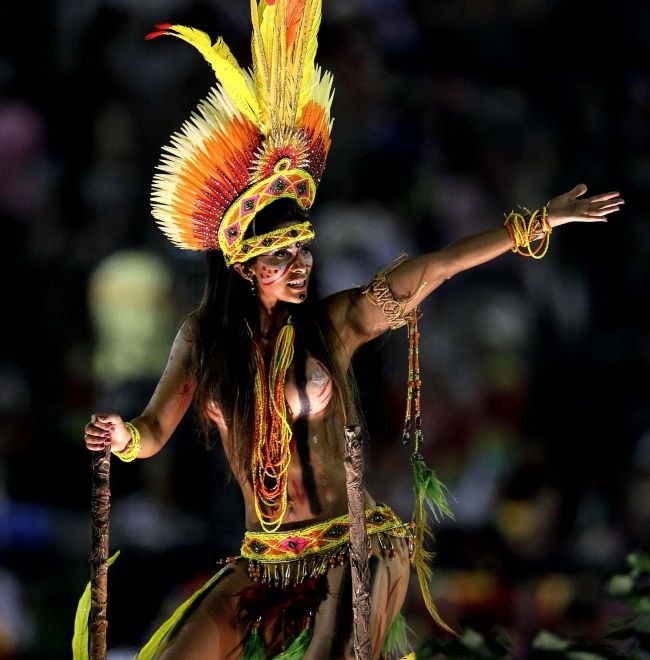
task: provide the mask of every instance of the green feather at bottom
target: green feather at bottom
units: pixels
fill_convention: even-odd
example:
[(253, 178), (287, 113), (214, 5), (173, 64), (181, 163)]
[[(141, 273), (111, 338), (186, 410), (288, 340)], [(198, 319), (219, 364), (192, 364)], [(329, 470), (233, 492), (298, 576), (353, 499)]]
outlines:
[(295, 638), (288, 648), (283, 652), (276, 656), (274, 660), (302, 660), (308, 648), (311, 641), (313, 631), (311, 626), (308, 626), (301, 632), (299, 636)]
[(407, 637), (408, 629), (404, 616), (399, 612), (389, 627), (385, 637), (382, 649), (382, 656), (391, 657), (395, 654), (403, 655), (408, 652), (408, 641)]
[(453, 513), (450, 508), (446, 496), (446, 487), (439, 480), (434, 471), (427, 467), (420, 456), (413, 461), (415, 502), (414, 507), (413, 519), (415, 526), (415, 534), (414, 541), (415, 547), (413, 561), (421, 591), (427, 609), (436, 623), (446, 631), (455, 634), (453, 630), (441, 617), (433, 601), (430, 589), (430, 583), (433, 572), (431, 566), (433, 555), (426, 547), (433, 537), (430, 520), (426, 510), (430, 510), (434, 518), (438, 520), (445, 514), (453, 519)]
[(257, 632), (251, 632), (245, 644), (242, 657), (242, 660), (265, 660), (265, 656), (263, 642), (260, 636)]
[[(308, 625), (291, 643), (287, 649), (278, 655), (274, 656), (273, 660), (302, 660), (308, 649), (312, 636), (312, 628)], [(266, 656), (263, 641), (260, 635), (256, 632), (251, 632), (244, 646), (242, 660), (265, 660)]]

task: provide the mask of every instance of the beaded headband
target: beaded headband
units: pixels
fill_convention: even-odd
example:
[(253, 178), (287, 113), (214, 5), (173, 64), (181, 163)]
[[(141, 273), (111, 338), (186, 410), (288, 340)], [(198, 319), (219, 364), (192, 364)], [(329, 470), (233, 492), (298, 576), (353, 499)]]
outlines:
[[(313, 203), (331, 143), (332, 75), (316, 66), (317, 34), (321, 17), (321, 0), (251, 0), (252, 32), (252, 69), (242, 69), (221, 37), (213, 43), (205, 32), (181, 25), (161, 24), (146, 39), (167, 35), (182, 39), (196, 48), (215, 71), (218, 83), (164, 148), (153, 182), (151, 199), (153, 216), (163, 232), (178, 247), (191, 250), (221, 250), (227, 265), (248, 260), (270, 249), (264, 234), (245, 239), (246, 230), (258, 212), (278, 198), (293, 198), (302, 209), (308, 210)], [(283, 247), (314, 236), (311, 225), (302, 223), (271, 235), (272, 248)]]

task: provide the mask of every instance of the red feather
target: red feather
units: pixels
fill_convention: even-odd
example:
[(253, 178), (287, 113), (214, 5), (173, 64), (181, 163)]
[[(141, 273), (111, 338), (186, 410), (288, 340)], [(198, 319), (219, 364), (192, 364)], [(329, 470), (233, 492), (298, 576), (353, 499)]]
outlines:
[(169, 23), (155, 23), (156, 30), (149, 33), (145, 36), (145, 40), (151, 40), (160, 36), (167, 35), (169, 34), (168, 30), (173, 26)]

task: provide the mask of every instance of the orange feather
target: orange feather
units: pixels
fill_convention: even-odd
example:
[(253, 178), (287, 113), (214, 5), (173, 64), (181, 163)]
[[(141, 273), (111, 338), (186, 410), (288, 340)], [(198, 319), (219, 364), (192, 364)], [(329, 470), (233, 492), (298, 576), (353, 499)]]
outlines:
[(290, 48), (295, 40), (296, 35), (304, 9), (305, 4), (305, 0), (289, 0), (287, 7), (286, 40), (287, 48)]

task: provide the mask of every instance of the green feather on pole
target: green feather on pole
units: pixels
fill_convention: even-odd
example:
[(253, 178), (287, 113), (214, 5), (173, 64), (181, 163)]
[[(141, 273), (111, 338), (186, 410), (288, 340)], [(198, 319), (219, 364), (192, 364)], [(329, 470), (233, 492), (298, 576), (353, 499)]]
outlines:
[(414, 491), (416, 502), (420, 502), (429, 509), (435, 520), (439, 523), (444, 516), (454, 519), (454, 515), (448, 503), (447, 496), (448, 489), (438, 478), (435, 472), (431, 469), (427, 467), (423, 459), (418, 456), (414, 456), (415, 460), (412, 460), (414, 481)]
[(446, 495), (447, 488), (437, 477), (434, 471), (427, 467), (421, 455), (415, 453), (412, 458), (414, 478), (414, 491), (415, 499), (413, 520), (415, 525), (415, 546), (413, 562), (415, 566), (423, 598), (428, 611), (436, 623), (446, 631), (455, 634), (454, 630), (443, 621), (433, 601), (430, 590), (430, 583), (433, 573), (431, 566), (433, 555), (425, 546), (434, 538), (428, 513), (429, 510), (437, 522), (445, 515), (453, 519), (453, 513), (450, 508)]
[[(88, 629), (91, 606), (91, 582), (88, 582), (84, 591), (78, 603), (74, 624), (74, 630), (72, 644), (73, 660), (88, 660), (89, 656), (89, 631)], [(118, 549), (107, 561), (107, 566), (110, 566), (116, 560), (120, 553)]]

